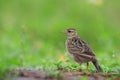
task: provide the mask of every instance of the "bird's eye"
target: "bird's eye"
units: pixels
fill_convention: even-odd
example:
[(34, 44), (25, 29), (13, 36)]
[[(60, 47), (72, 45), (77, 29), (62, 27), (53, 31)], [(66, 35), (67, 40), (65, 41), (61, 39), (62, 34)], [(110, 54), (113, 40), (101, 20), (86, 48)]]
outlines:
[(73, 31), (68, 30), (69, 33)]

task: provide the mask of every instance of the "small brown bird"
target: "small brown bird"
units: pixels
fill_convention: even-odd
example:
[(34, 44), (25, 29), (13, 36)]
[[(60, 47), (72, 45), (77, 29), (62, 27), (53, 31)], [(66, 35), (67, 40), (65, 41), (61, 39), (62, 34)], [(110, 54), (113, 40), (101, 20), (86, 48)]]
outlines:
[(102, 70), (99, 65), (97, 59), (96, 60), (95, 55), (88, 45), (87, 43), (82, 40), (81, 39), (78, 35), (76, 30), (74, 28), (71, 28), (64, 30), (64, 32), (67, 36), (66, 45), (66, 47), (69, 53), (75, 61), (79, 63), (81, 67), (82, 62), (83, 63), (87, 63), (87, 71), (88, 69), (88, 61), (89, 63), (91, 60), (94, 65), (97, 71), (98, 72), (102, 72)]

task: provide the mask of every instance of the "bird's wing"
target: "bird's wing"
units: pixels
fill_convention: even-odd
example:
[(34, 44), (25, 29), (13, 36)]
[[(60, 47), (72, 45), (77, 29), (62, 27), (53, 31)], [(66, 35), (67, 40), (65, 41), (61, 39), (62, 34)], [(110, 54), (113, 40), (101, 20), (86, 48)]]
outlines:
[(81, 53), (83, 53), (90, 56), (95, 56), (95, 55), (90, 48), (87, 43), (79, 38), (75, 38), (72, 40), (72, 44), (77, 48), (77, 52), (78, 51)]

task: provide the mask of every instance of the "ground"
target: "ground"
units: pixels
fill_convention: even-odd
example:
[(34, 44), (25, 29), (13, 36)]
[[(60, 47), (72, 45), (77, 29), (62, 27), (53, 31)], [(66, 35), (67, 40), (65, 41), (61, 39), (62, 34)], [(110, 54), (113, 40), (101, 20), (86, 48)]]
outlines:
[[(30, 69), (32, 70), (19, 69), (17, 70), (11, 71), (7, 74), (8, 78), (7, 76), (6, 80), (120, 80), (120, 77), (117, 76), (117, 74), (107, 73), (101, 73), (85, 72), (73, 71), (59, 70), (58, 71), (60, 72), (52, 74), (51, 74), (48, 72), (41, 70), (41, 71)], [(14, 77), (11, 77), (12, 76)]]

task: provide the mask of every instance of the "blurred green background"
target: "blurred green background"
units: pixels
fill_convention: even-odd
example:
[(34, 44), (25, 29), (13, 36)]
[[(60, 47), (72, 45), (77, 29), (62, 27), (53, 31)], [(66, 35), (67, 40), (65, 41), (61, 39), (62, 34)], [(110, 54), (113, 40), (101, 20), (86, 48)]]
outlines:
[(25, 67), (27, 66), (31, 66), (35, 67), (37, 66), (41, 66), (42, 63), (46, 64), (46, 62), (49, 66), (51, 65), (57, 60), (63, 60), (67, 57), (64, 56), (66, 52), (65, 45), (64, 45), (66, 38), (66, 37), (61, 31), (67, 28), (71, 27), (77, 29), (81, 38), (87, 42), (91, 46), (95, 53), (99, 61), (103, 68), (105, 67), (107, 69), (112, 68), (112, 70), (118, 69), (120, 65), (120, 32), (120, 5), (119, 7), (120, 0), (70, 0), (18, 0), (0, 0), (0, 57), (1, 55), (0, 62), (0, 67), (2, 71), (2, 69), (18, 67), (21, 65)]

